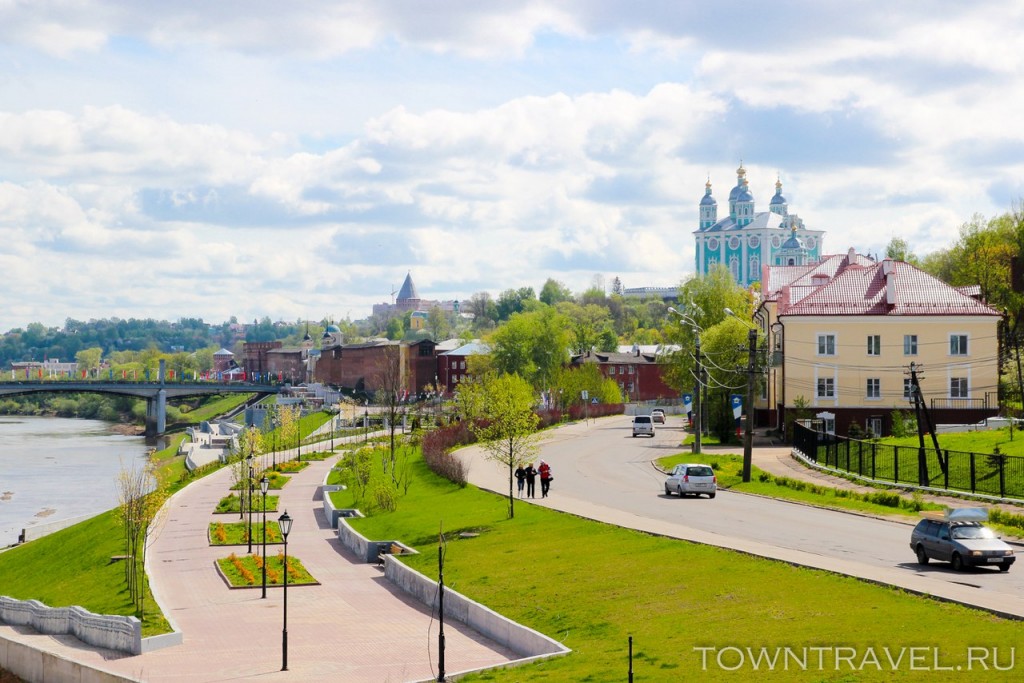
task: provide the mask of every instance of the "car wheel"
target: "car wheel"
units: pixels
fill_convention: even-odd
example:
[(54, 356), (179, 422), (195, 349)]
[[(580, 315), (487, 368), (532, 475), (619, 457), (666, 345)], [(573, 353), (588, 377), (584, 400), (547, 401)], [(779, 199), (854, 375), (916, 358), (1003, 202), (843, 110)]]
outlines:
[(680, 498), (682, 498), (686, 495), (683, 490), (681, 486), (677, 487), (677, 492)]
[(916, 549), (917, 562), (921, 565), (926, 565), (929, 563), (929, 559), (922, 545), (918, 545)]
[(670, 496), (671, 495), (671, 491), (669, 487), (667, 485), (665, 488), (665, 494), (666, 496)]
[(1008, 572), (1010, 568), (1010, 564), (1008, 563), (1004, 563), (999, 565), (999, 568), (1000, 572)]
[(964, 571), (964, 566), (963, 561), (961, 557), (958, 553), (954, 553), (951, 559), (951, 563), (952, 567), (955, 571)]
[(713, 499), (716, 497), (716, 493), (712, 493), (708, 494), (709, 499)]

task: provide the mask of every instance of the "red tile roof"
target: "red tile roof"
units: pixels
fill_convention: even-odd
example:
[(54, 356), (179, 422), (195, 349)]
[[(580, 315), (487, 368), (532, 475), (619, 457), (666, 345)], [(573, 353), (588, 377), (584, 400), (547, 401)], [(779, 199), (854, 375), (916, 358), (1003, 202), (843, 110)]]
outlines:
[[(921, 315), (969, 315), (1000, 316), (999, 312), (953, 287), (905, 262), (888, 260), (868, 266), (857, 263), (846, 266), (827, 282), (804, 292), (795, 287), (790, 289), (788, 297), (781, 297), (779, 315), (875, 315), (898, 316)], [(891, 286), (892, 294), (886, 295)], [(891, 274), (885, 275), (891, 266)]]

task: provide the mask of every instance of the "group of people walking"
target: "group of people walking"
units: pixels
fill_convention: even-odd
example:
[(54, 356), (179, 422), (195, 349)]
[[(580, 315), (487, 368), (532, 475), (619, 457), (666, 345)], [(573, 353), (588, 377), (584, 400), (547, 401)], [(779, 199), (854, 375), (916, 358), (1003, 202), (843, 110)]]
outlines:
[(519, 497), (523, 499), (525, 490), (525, 497), (531, 498), (535, 498), (535, 483), (538, 476), (540, 477), (542, 498), (547, 497), (550, 489), (550, 483), (553, 478), (551, 472), (551, 466), (542, 460), (536, 469), (531, 462), (524, 467), (521, 465), (515, 470), (514, 475), (517, 481), (518, 493)]

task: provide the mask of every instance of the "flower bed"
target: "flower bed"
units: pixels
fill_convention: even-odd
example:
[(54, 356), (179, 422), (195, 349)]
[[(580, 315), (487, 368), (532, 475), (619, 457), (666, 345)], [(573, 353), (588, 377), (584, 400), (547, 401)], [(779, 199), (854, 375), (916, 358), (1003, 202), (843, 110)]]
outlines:
[[(265, 475), (268, 480), (270, 489), (275, 490), (280, 490), (291, 478), (277, 471), (271, 470), (267, 470), (257, 475), (254, 482), (254, 489), (259, 492), (259, 482), (261, 477)], [(231, 487), (231, 490), (239, 490), (243, 487), (241, 483), (237, 483)]]
[[(227, 523), (215, 522), (209, 525), (208, 534), (210, 545), (247, 545), (249, 541), (248, 534), (248, 522)], [(266, 525), (267, 531), (267, 544), (279, 544), (283, 542), (276, 521), (268, 520)], [(262, 518), (253, 519), (252, 531), (254, 544), (261, 544), (263, 539), (262, 534)]]
[[(241, 499), (233, 493), (219, 501), (215, 509), (215, 514), (233, 513), (238, 514), (240, 511)], [(279, 498), (278, 496), (268, 495), (266, 498), (266, 512), (276, 512)], [(257, 513), (262, 511), (262, 502), (263, 498), (257, 489), (253, 499), (253, 512)]]
[[(263, 561), (261, 556), (256, 554), (239, 556), (233, 553), (227, 557), (216, 560), (219, 571), (231, 588), (253, 588), (262, 586), (262, 575)], [(288, 585), (320, 585), (304, 567), (298, 558), (289, 555), (287, 559)], [(267, 586), (283, 585), (284, 552), (280, 550), (276, 556), (268, 556), (266, 566)]]

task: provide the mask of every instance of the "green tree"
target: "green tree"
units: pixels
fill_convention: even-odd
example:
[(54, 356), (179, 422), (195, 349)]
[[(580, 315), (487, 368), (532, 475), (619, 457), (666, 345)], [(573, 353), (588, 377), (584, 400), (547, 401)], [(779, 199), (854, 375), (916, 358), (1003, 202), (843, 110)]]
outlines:
[(892, 259), (906, 262), (917, 266), (919, 261), (918, 257), (912, 252), (906, 240), (898, 237), (893, 237), (888, 244), (885, 251), (886, 257)]
[(437, 342), (447, 339), (451, 331), (451, 327), (446, 313), (439, 306), (433, 306), (428, 313), (427, 327), (432, 339)]
[(496, 304), (498, 320), (507, 320), (512, 314), (523, 312), (526, 308), (529, 302), (536, 300), (536, 296), (532, 287), (522, 287), (517, 290), (513, 289), (506, 290), (500, 294)]
[(572, 341), (571, 346), (573, 352), (579, 354), (599, 346), (602, 332), (611, 324), (608, 307), (592, 304), (581, 306), (573, 302), (563, 302), (557, 305), (557, 310), (567, 318), (571, 326)]
[(534, 410), (534, 392), (529, 382), (514, 374), (486, 376), (480, 385), (483, 395), (483, 420), (474, 421), (471, 428), (485, 450), (487, 459), (502, 465), (508, 473), (508, 519), (514, 518), (514, 506), (513, 483), (515, 469), (531, 462), (537, 451), (537, 435), (536, 430), (539, 419)]
[(493, 332), (489, 340), (492, 351), (491, 356), (493, 367), (499, 373), (520, 375), (535, 386), (540, 386), (551, 378), (555, 369), (565, 362), (569, 345), (568, 319), (549, 306), (534, 311), (515, 314), (502, 326)]
[(571, 301), (573, 297), (571, 290), (564, 284), (551, 278), (549, 278), (544, 284), (538, 297), (541, 302), (546, 304), (552, 306), (564, 301)]
[(405, 330), (401, 318), (396, 317), (390, 319), (387, 324), (386, 333), (387, 338), (391, 340), (400, 340), (403, 336)]
[(81, 371), (85, 370), (91, 372), (99, 368), (102, 355), (102, 348), (96, 347), (80, 350), (75, 356), (76, 363), (78, 364), (78, 370)]

